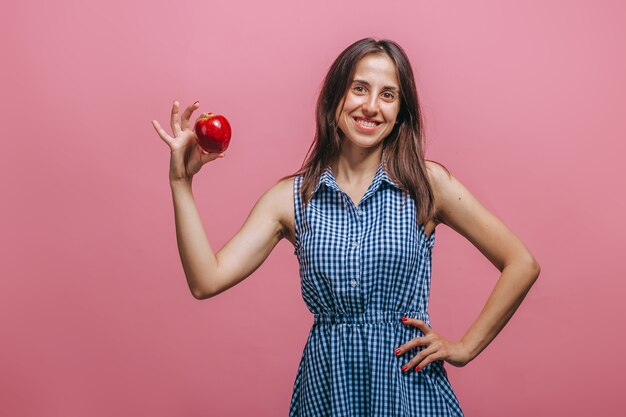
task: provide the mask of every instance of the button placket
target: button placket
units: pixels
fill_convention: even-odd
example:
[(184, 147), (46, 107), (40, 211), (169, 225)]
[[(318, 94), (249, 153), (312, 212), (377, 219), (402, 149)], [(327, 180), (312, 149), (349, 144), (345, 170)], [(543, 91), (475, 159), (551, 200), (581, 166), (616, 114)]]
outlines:
[(350, 259), (350, 272), (351, 270), (349, 285), (354, 289), (359, 285), (361, 264), (360, 259), (360, 244), (362, 227), (359, 214), (360, 210), (349, 204), (348, 210), (349, 214), (349, 226), (351, 239), (349, 261)]

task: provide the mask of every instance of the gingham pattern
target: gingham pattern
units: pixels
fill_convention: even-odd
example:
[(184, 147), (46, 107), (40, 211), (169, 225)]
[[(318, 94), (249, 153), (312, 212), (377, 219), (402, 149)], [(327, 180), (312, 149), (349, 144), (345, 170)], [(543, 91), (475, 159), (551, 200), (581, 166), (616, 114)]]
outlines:
[(371, 184), (357, 208), (348, 196), (339, 188), (329, 167), (324, 171), (306, 210), (299, 195), (302, 176), (296, 176), (294, 184), (296, 244), (295, 254), (299, 259), (302, 295), (307, 307), (315, 316), (296, 376), (290, 406), (290, 417), (339, 416), (343, 417), (384, 416), (464, 416), (448, 380), (442, 361), (433, 362), (418, 372), (411, 370), (403, 374), (400, 368), (422, 348), (416, 348), (396, 358), (394, 352), (397, 347), (422, 334), (418, 329), (401, 323), (402, 316), (418, 318), (430, 323), (428, 314), (431, 268), (431, 255), (436, 233), (426, 236), (423, 225), (417, 225), (415, 205), (387, 176), (381, 163)]

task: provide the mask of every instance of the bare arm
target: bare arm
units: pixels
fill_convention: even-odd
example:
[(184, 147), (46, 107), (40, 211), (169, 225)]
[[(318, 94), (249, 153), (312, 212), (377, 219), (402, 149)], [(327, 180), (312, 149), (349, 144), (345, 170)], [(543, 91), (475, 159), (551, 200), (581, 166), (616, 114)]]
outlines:
[(169, 177), (174, 206), (177, 240), (180, 257), (190, 290), (195, 298), (200, 299), (211, 297), (235, 285), (247, 277), (259, 267), (282, 237), (292, 238), (293, 220), (293, 178), (285, 179), (276, 184), (260, 198), (241, 229), (217, 254), (213, 252), (206, 235), (192, 193), (192, 179), (204, 164), (224, 156), (223, 153), (206, 153), (197, 143), (195, 134), (191, 127), (190, 116), (199, 107), (199, 102), (192, 103), (179, 117), (179, 103), (175, 100), (172, 107), (170, 124), (173, 136), (164, 131), (155, 119), (151, 122), (160, 137), (171, 149)]
[(406, 370), (413, 368), (420, 369), (436, 360), (445, 360), (455, 366), (464, 366), (484, 350), (503, 328), (515, 312), (538, 277), (540, 272), (539, 264), (518, 237), (509, 230), (506, 225), (484, 207), (457, 179), (447, 173), (439, 164), (427, 163), (431, 183), (435, 195), (436, 217), (441, 221), (465, 237), (501, 272), (500, 276), (484, 307), (460, 341), (456, 342), (445, 339), (419, 319), (407, 319), (405, 324), (419, 328), (425, 336), (415, 338), (400, 347), (399, 354), (416, 346), (426, 347), (406, 364)]
[(466, 347), (470, 360), (477, 356), (500, 332), (515, 312), (540, 274), (540, 266), (521, 240), (500, 220), (483, 206), (455, 177), (449, 176), (439, 165), (433, 165), (431, 176), (436, 198), (437, 216), (444, 223), (469, 240), (501, 273), (497, 282), (482, 311), (462, 338), (461, 343)]
[(279, 241), (285, 236), (285, 228), (289, 221), (290, 207), (293, 214), (292, 178), (277, 183), (260, 198), (239, 231), (216, 253), (212, 250), (207, 238), (192, 195), (191, 184), (186, 182), (171, 184), (174, 203), (177, 241), (181, 260), (190, 290), (196, 299), (202, 299), (214, 296), (230, 288), (243, 280), (255, 271), (265, 260)]

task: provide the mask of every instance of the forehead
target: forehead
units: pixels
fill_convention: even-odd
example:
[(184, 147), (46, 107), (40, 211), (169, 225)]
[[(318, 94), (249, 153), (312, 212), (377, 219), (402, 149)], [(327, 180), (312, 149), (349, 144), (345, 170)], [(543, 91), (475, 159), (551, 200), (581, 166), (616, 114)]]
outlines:
[(398, 87), (399, 85), (395, 63), (386, 55), (381, 53), (371, 53), (366, 55), (357, 63), (353, 79), (360, 79), (365, 80), (373, 84), (378, 83), (388, 85), (392, 85)]

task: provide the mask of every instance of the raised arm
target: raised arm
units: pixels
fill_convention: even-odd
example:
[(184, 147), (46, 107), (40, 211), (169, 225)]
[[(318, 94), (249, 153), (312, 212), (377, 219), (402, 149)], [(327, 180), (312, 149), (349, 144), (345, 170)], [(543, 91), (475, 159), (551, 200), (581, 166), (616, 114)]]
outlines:
[(212, 297), (235, 285), (253, 273), (267, 257), (282, 237), (287, 237), (291, 239), (293, 227), (293, 179), (289, 178), (281, 181), (269, 189), (258, 201), (242, 227), (219, 252), (214, 253), (206, 235), (192, 193), (192, 178), (205, 164), (225, 155), (204, 152), (197, 143), (190, 121), (192, 113), (199, 105), (198, 101), (187, 108), (179, 118), (179, 104), (175, 100), (171, 114), (171, 126), (174, 137), (167, 134), (155, 119), (151, 122), (161, 138), (171, 149), (169, 178), (174, 204), (177, 241), (180, 257), (189, 287), (194, 297), (200, 299)]
[(210, 298), (232, 287), (249, 276), (262, 264), (279, 241), (289, 235), (290, 216), (293, 217), (293, 179), (285, 179), (274, 185), (259, 199), (241, 228), (216, 254), (212, 249), (205, 234), (193, 197), (190, 183), (172, 184), (172, 190), (174, 202), (177, 240), (181, 260), (190, 290), (195, 298), (200, 299)]

